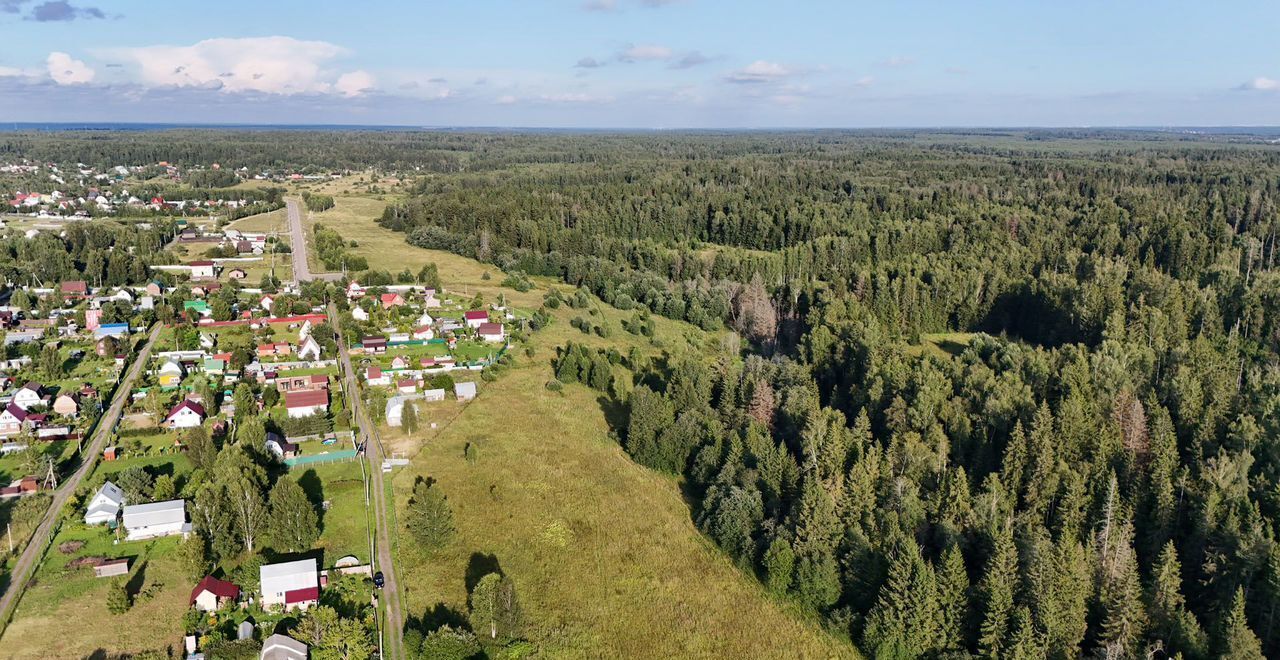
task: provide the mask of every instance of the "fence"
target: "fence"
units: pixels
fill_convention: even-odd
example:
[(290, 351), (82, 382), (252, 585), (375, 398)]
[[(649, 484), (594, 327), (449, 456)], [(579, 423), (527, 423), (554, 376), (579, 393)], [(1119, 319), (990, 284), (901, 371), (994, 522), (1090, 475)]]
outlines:
[(288, 459), (283, 462), (290, 468), (336, 462), (343, 462), (357, 459), (357, 450), (351, 449), (297, 457)]

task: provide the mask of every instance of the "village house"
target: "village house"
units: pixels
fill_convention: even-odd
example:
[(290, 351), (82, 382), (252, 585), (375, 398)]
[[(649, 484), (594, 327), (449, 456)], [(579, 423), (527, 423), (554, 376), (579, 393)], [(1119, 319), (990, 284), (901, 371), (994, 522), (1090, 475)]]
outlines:
[(370, 386), (385, 386), (390, 383), (390, 379), (388, 375), (384, 374), (381, 368), (375, 364), (366, 368), (366, 384)]
[(398, 293), (391, 292), (382, 294), (379, 299), (381, 306), (388, 309), (405, 305), (404, 298)]
[(110, 524), (116, 521), (125, 502), (125, 497), (123, 491), (109, 480), (103, 484), (90, 500), (84, 518), (85, 525)]
[(281, 356), (289, 355), (293, 353), (292, 346), (286, 342), (273, 342), (264, 344), (257, 345), (257, 353), (260, 358), (264, 357)]
[(298, 348), (297, 355), (300, 360), (320, 360), (322, 353), (320, 344), (312, 336), (306, 336), (300, 343)]
[(184, 371), (180, 363), (174, 360), (166, 360), (161, 366), (157, 373), (157, 382), (162, 389), (170, 389), (178, 387), (180, 385), (184, 375)]
[(201, 404), (185, 399), (171, 409), (165, 420), (164, 425), (170, 429), (180, 429), (193, 428), (201, 425), (206, 417), (205, 409)]
[(299, 452), (298, 444), (289, 442), (278, 434), (272, 432), (268, 432), (264, 444), (267, 451), (281, 460), (284, 460), (296, 457)]
[(122, 523), (127, 533), (127, 540), (140, 540), (180, 534), (187, 535), (191, 529), (190, 523), (186, 522), (185, 500), (178, 499), (173, 500), (134, 505), (127, 505), (123, 508)]
[(446, 391), (440, 387), (435, 389), (427, 389), (423, 391), (423, 400), (429, 402), (440, 402), (445, 400)]
[(399, 354), (398, 356), (394, 357), (391, 363), (391, 368), (394, 370), (398, 370), (407, 369), (410, 365), (408, 358)]
[(427, 288), (424, 292), (423, 306), (429, 309), (441, 307), (441, 301), (436, 298), (436, 290), (432, 288)]
[(264, 295), (259, 302), (259, 306), (268, 313), (271, 313), (272, 309), (274, 305), (274, 297), (270, 295)]
[(480, 325), (477, 330), (477, 334), (480, 339), (487, 342), (497, 343), (505, 341), (505, 335), (504, 326), (499, 323), (486, 322)]
[(387, 338), (379, 336), (364, 337), (361, 344), (366, 353), (375, 354), (381, 354), (386, 352), (387, 346)]
[(94, 335), (96, 339), (100, 339), (108, 337), (117, 338), (126, 337), (130, 331), (130, 327), (128, 323), (111, 323), (107, 324), (100, 324), (94, 331)]
[(414, 394), (417, 390), (417, 380), (411, 379), (402, 379), (397, 382), (397, 390), (404, 394)]
[(14, 394), (11, 402), (25, 411), (37, 406), (46, 405), (48, 401), (44, 393), (44, 389), (42, 384), (37, 382), (28, 382)]
[(482, 324), (489, 322), (489, 317), (488, 313), (482, 310), (477, 310), (473, 311), (466, 311), (464, 314), (464, 321), (467, 328), (478, 329)]
[(153, 280), (146, 285), (145, 290), (146, 294), (150, 296), (157, 297), (163, 294), (166, 288), (164, 284), (157, 280)]
[(8, 438), (22, 433), (23, 426), (28, 416), (27, 412), (20, 407), (13, 403), (9, 403), (2, 412), (0, 410), (0, 437)]
[(299, 391), (321, 389), (328, 389), (329, 385), (329, 377), (323, 374), (319, 374), (296, 376), (290, 376), (286, 374), (275, 377), (275, 385), (277, 389), (282, 392)]
[(238, 586), (233, 583), (215, 578), (211, 575), (207, 575), (197, 583), (193, 589), (189, 598), (189, 606), (205, 612), (213, 612), (230, 603), (234, 603), (239, 599), (240, 590)]
[(365, 294), (365, 288), (355, 281), (351, 281), (348, 285), (346, 292), (348, 299), (357, 299), (363, 297)]
[(228, 279), (237, 280), (244, 280), (247, 276), (246, 272), (240, 268), (234, 268), (229, 271), (227, 275)]
[(260, 660), (307, 660), (309, 646), (304, 643), (282, 634), (273, 634), (264, 641), (260, 655)]
[(213, 261), (203, 260), (189, 263), (192, 279), (211, 279), (216, 277), (216, 267)]
[(327, 389), (317, 389), (313, 390), (291, 391), (285, 393), (285, 404), (287, 415), (291, 418), (300, 418), (323, 413), (327, 410), (329, 401), (329, 394)]
[(352, 306), (351, 311), (353, 319), (360, 321), (368, 321), (370, 317), (368, 313), (361, 306)]
[(289, 562), (264, 565), (260, 567), (261, 606), (266, 607), (279, 606), (286, 610), (296, 608), (305, 609), (318, 602), (320, 589), (318, 568), (316, 559), (310, 558)]
[(434, 338), (434, 330), (428, 325), (424, 325), (417, 328), (412, 334), (413, 339), (418, 340), (430, 340)]
[(80, 410), (80, 396), (78, 392), (60, 394), (54, 401), (52, 408), (55, 414), (65, 417), (73, 417), (77, 416)]
[(89, 290), (86, 281), (68, 281), (60, 283), (60, 293), (66, 298), (83, 298), (88, 296)]
[(459, 382), (454, 385), (455, 398), (459, 401), (469, 401), (475, 398), (476, 394), (476, 384), (473, 382)]

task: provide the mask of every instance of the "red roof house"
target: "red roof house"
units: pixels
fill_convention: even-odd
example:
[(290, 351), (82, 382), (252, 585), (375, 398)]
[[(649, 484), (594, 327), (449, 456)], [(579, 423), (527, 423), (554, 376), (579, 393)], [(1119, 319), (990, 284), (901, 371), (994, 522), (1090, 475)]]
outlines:
[(239, 587), (233, 583), (215, 578), (211, 576), (206, 576), (192, 589), (188, 604), (204, 611), (215, 611), (225, 603), (237, 601), (240, 593)]

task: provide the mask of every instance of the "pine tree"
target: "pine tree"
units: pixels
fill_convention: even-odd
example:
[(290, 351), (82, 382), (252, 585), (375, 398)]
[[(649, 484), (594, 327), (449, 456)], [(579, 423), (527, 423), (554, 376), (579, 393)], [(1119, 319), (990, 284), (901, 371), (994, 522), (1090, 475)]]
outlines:
[(775, 536), (765, 552), (762, 562), (766, 580), (766, 584), (769, 590), (777, 594), (786, 593), (791, 587), (795, 565), (795, 557), (790, 542), (782, 536)]
[(298, 552), (310, 548), (319, 536), (318, 518), (315, 509), (302, 488), (297, 482), (287, 476), (279, 478), (271, 490), (269, 497), (270, 516), (269, 523), (269, 533), (272, 545), (275, 549), (287, 552)]
[(1218, 644), (1219, 657), (1237, 660), (1264, 660), (1260, 641), (1249, 627), (1245, 610), (1245, 598), (1243, 588), (1237, 588), (1229, 610), (1221, 623)]
[(919, 548), (913, 539), (904, 538), (896, 544), (887, 580), (881, 588), (877, 602), (868, 615), (863, 640), (864, 647), (879, 657), (917, 657), (941, 650), (946, 645), (946, 637), (940, 626), (942, 616), (936, 580), (931, 566), (921, 557)]
[(941, 565), (937, 572), (937, 586), (939, 601), (939, 617), (942, 642), (942, 650), (947, 651), (960, 651), (967, 648), (970, 633), (969, 629), (971, 613), (969, 600), (970, 581), (965, 567), (963, 554), (958, 543), (952, 543), (943, 554)]
[(1165, 546), (1157, 559), (1153, 572), (1150, 601), (1151, 607), (1151, 635), (1163, 642), (1167, 652), (1180, 653), (1189, 658), (1205, 657), (1208, 651), (1206, 635), (1194, 616), (1186, 607), (1182, 591), (1182, 570), (1174, 545), (1170, 540)]
[(1000, 656), (1005, 649), (1010, 633), (1015, 581), (1017, 577), (1017, 552), (1011, 532), (1006, 530), (995, 539), (995, 546), (979, 588), (983, 602), (983, 618), (979, 631), (979, 652), (986, 657)]
[(1138, 653), (1147, 622), (1143, 603), (1136, 555), (1132, 546), (1132, 526), (1123, 511), (1116, 511), (1114, 515), (1109, 515), (1104, 529), (1099, 532), (1098, 607), (1101, 611), (1101, 623), (1098, 630), (1097, 641), (1099, 652), (1111, 657), (1130, 656)]
[(451, 539), (455, 531), (452, 511), (445, 497), (438, 486), (433, 485), (424, 479), (415, 483), (412, 497), (405, 515), (405, 524), (414, 540), (425, 550), (432, 551), (440, 549)]

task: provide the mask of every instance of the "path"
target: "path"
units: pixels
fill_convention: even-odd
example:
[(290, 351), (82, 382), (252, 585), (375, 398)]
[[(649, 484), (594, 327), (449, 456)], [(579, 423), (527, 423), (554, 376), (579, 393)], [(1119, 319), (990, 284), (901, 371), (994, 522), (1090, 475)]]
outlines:
[(55, 492), (51, 503), (38, 527), (11, 571), (9, 585), (0, 600), (0, 633), (7, 626), (12, 610), (16, 605), (37, 563), (46, 551), (54, 523), (61, 514), (64, 505), (91, 470), (116, 426), (130, 397), (134, 382), (148, 361), (150, 354), (163, 326), (157, 323), (143, 348), (138, 353), (117, 389), (110, 406), (97, 423), (92, 441), (81, 453), (81, 464), (69, 478), (65, 479)]
[(308, 258), (308, 246), (303, 226), (301, 209), (297, 199), (286, 199), (286, 207), (290, 233), (293, 274), (294, 279), (299, 282), (304, 282), (319, 279), (335, 281), (341, 279), (343, 273), (311, 273)]
[(360, 397), (354, 370), (346, 344), (342, 337), (342, 332), (336, 307), (330, 302), (329, 307), (330, 320), (338, 337), (340, 361), (343, 370), (344, 388), (353, 417), (360, 429), (360, 441), (364, 443), (369, 469), (376, 527), (376, 568), (382, 571), (385, 580), (381, 595), (387, 611), (386, 639), (381, 657), (393, 660), (405, 657), (402, 647), (403, 616), (401, 611), (400, 594), (391, 551), (390, 534), (387, 510), (388, 505), (382, 470), (383, 452), (381, 441), (367, 415)]

